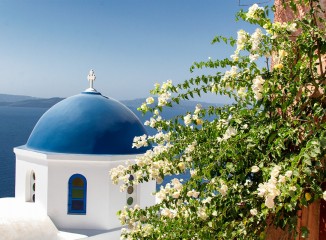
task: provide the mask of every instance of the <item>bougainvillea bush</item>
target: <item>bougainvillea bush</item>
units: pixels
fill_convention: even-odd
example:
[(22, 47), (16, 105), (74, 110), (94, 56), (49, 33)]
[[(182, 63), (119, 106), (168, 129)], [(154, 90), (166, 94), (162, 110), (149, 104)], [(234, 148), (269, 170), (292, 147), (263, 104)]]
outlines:
[[(157, 205), (144, 208), (137, 205), (133, 208), (125, 208), (118, 213), (121, 223), (126, 226), (122, 231), (122, 239), (263, 239), (267, 228), (271, 225), (285, 229), (294, 235), (298, 233), (297, 224), (297, 211), (319, 199), (326, 199), (326, 194), (320, 186), (325, 180), (326, 127), (325, 106), (325, 64), (323, 60), (326, 50), (325, 20), (319, 18), (317, 12), (321, 10), (316, 2), (306, 0), (301, 3), (307, 5), (308, 10), (305, 16), (286, 23), (272, 22), (268, 17), (268, 7), (263, 8), (255, 4), (246, 11), (239, 11), (237, 18), (258, 26), (254, 32), (238, 31), (237, 38), (215, 37), (212, 43), (229, 44), (234, 47), (234, 53), (228, 58), (220, 60), (216, 59), (194, 63), (190, 70), (195, 74), (197, 69), (216, 69), (216, 74), (197, 76), (174, 86), (171, 80), (155, 86), (150, 95), (140, 109), (143, 113), (152, 112), (152, 117), (145, 124), (157, 130), (157, 134), (153, 136), (139, 136), (134, 139), (133, 147), (137, 148), (151, 144), (153, 147), (131, 165), (120, 166), (110, 172), (112, 180), (124, 189), (129, 185), (151, 180), (161, 183), (165, 176), (188, 172), (191, 178), (184, 180), (175, 178), (156, 193)], [(161, 114), (166, 108), (175, 106), (181, 101), (205, 94), (212, 93), (229, 96), (234, 99), (234, 103), (220, 107), (212, 106), (204, 110), (200, 104), (193, 111), (171, 119), (162, 119)], [(130, 182), (129, 175), (134, 175), (134, 180)], [(287, 6), (295, 9), (295, 4)]]

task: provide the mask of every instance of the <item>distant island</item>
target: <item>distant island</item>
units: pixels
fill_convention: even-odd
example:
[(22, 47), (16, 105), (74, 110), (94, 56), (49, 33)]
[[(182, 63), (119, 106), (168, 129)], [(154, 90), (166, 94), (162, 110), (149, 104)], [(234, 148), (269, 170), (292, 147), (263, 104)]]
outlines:
[[(21, 107), (45, 108), (49, 108), (56, 104), (65, 98), (54, 97), (50, 98), (38, 98), (30, 96), (4, 94), (0, 94), (0, 106)], [(188, 111), (193, 111), (196, 104), (200, 103), (204, 108), (212, 105), (217, 106), (222, 106), (225, 104), (216, 104), (203, 102), (193, 101), (184, 101), (179, 104), (181, 105), (176, 105), (174, 110), (181, 109)], [(132, 110), (136, 109), (141, 106), (142, 103), (145, 102), (145, 98), (138, 98), (140, 99), (128, 100), (123, 100), (119, 101), (128, 106)]]

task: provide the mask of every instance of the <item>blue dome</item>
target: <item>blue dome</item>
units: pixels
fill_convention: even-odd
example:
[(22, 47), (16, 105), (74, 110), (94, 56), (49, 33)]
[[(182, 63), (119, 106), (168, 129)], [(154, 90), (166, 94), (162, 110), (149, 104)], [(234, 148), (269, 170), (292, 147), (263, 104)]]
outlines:
[(82, 93), (68, 98), (58, 103), (49, 109), (40, 119), (34, 128), (27, 142), (26, 147), (33, 150), (60, 153), (83, 154), (138, 154), (143, 153), (149, 148), (139, 148), (141, 149), (132, 148), (133, 138), (147, 133), (143, 126), (135, 114), (125, 106), (117, 101), (106, 97), (97, 92), (82, 92)]

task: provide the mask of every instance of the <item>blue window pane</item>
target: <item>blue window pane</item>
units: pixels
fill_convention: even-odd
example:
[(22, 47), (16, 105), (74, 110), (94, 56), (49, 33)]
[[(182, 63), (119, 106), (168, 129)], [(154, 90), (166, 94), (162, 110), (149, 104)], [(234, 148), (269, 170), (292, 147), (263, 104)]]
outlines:
[(73, 199), (77, 198), (82, 199), (84, 196), (84, 190), (82, 189), (72, 189), (72, 198), (75, 198)]
[(84, 183), (82, 178), (76, 178), (72, 181), (72, 185), (75, 187), (83, 187)]
[(72, 202), (71, 206), (72, 210), (76, 210), (80, 211), (84, 209), (84, 201), (80, 200), (72, 200)]
[(68, 184), (68, 214), (86, 214), (86, 207), (87, 187), (87, 181), (85, 177), (83, 175), (79, 174), (75, 174), (70, 177)]
[(127, 204), (130, 205), (132, 205), (134, 200), (132, 199), (134, 198), (130, 197), (127, 199)]

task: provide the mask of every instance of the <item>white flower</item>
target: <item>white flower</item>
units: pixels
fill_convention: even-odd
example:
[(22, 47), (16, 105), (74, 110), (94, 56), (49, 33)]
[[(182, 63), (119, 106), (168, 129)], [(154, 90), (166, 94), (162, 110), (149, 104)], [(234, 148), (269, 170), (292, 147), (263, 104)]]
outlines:
[(149, 121), (149, 126), (152, 128), (154, 128), (156, 124), (156, 120), (155, 119), (151, 117)]
[(241, 98), (245, 98), (246, 96), (246, 88), (244, 87), (243, 87), (239, 88), (239, 90), (237, 92), (239, 97)]
[(252, 166), (251, 171), (253, 173), (255, 173), (259, 171), (261, 169), (257, 166)]
[(237, 66), (232, 66), (230, 70), (225, 72), (224, 76), (223, 76), (222, 80), (225, 81), (230, 78), (235, 78), (237, 76), (237, 72), (238, 68)]
[(278, 51), (279, 58), (282, 59), (287, 56), (287, 52), (286, 51), (281, 49), (281, 50)]
[(212, 199), (211, 197), (208, 197), (201, 202), (203, 203), (210, 203)]
[(262, 97), (263, 85), (265, 81), (259, 74), (258, 76), (256, 76), (253, 80), (253, 82), (252, 89), (255, 95), (255, 99), (258, 100), (260, 100)]
[(206, 212), (206, 207), (199, 207), (197, 213), (198, 217), (204, 220), (206, 220), (208, 216)]
[(323, 198), (326, 202), (326, 191), (324, 191), (323, 194)]
[(202, 105), (201, 104), (197, 104), (195, 109), (194, 114), (196, 114), (197, 115), (200, 111), (202, 109)]
[(273, 208), (275, 204), (274, 202), (274, 198), (271, 196), (267, 196), (265, 200), (265, 203), (266, 207), (271, 208)]
[(165, 91), (171, 87), (172, 87), (172, 80), (167, 80), (167, 82), (163, 82), (161, 89), (161, 90)]
[(275, 177), (274, 178), (278, 177), (279, 173), (281, 169), (281, 167), (277, 165), (275, 165), (272, 170), (271, 173), (271, 177)]
[(224, 196), (225, 196), (228, 190), (228, 189), (227, 185), (223, 184), (222, 185), (219, 191), (223, 197)]
[(287, 26), (287, 30), (291, 32), (295, 32), (297, 30), (296, 27), (297, 24), (296, 23), (292, 23)]
[(258, 194), (259, 196), (264, 197), (264, 196), (268, 190), (267, 191), (267, 187), (266, 184), (264, 184), (260, 183), (258, 186), (258, 190), (257, 188)]
[(147, 137), (147, 135), (145, 134), (141, 136), (138, 136), (134, 137), (133, 144), (132, 143), (132, 148), (139, 148), (145, 146), (145, 147), (148, 146)]
[(193, 190), (187, 192), (187, 196), (190, 197), (198, 198), (199, 194), (199, 192), (198, 192), (193, 189)]
[(235, 77), (237, 74), (238, 67), (236, 66), (232, 66), (230, 71), (230, 75), (231, 77)]
[(226, 140), (237, 134), (237, 130), (234, 128), (230, 126), (229, 128), (228, 126), (228, 128), (224, 134), (222, 138), (224, 140)]
[(173, 185), (173, 188), (179, 191), (181, 190), (183, 186), (181, 182), (180, 183), (179, 179), (175, 178), (171, 181)]
[(290, 170), (288, 171), (286, 171), (285, 176), (289, 178), (292, 176), (293, 172)]
[(149, 97), (146, 99), (146, 103), (149, 105), (153, 103), (154, 103), (154, 98), (153, 97)]
[(259, 54), (250, 54), (249, 56), (250, 62), (254, 62), (255, 61), (259, 58)]
[(247, 41), (247, 33), (243, 30), (242, 29), (238, 31), (237, 34), (237, 48), (238, 52), (239, 50), (243, 50), (245, 45)]
[(191, 116), (191, 114), (186, 114), (188, 115), (184, 116), (184, 122), (186, 126), (190, 125), (192, 121)]
[(238, 61), (239, 59), (239, 55), (236, 51), (236, 53), (230, 56), (234, 62)]
[(192, 168), (190, 171), (191, 177), (193, 177), (197, 175), (197, 170), (195, 169), (193, 170)]
[(288, 190), (292, 191), (296, 191), (297, 188), (294, 186), (292, 186), (288, 188), (290, 189)]
[(264, 10), (264, 8), (263, 7), (259, 7), (257, 4), (253, 4), (248, 10), (248, 12), (246, 14), (247, 19), (253, 19), (257, 20), (259, 19), (258, 14), (259, 12)]
[(250, 214), (254, 216), (257, 215), (258, 212), (257, 209), (251, 209), (250, 212)]
[(251, 47), (251, 51), (258, 51), (259, 49), (259, 45), (261, 41), (263, 33), (262, 35), (262, 33), (261, 29), (257, 28), (253, 34), (252, 35), (250, 39), (251, 45), (252, 45)]
[(144, 226), (143, 224), (143, 229), (144, 237), (146, 237), (150, 235), (150, 233), (151, 235), (154, 229), (153, 225), (149, 224), (145, 224)]
[(159, 110), (157, 109), (154, 110), (154, 115), (159, 115)]
[(168, 92), (163, 92), (162, 94), (158, 96), (158, 106), (165, 106), (167, 104), (171, 97), (171, 93), (167, 91)]
[(197, 142), (195, 139), (195, 141), (191, 143), (191, 144), (186, 147), (185, 152), (187, 154), (188, 154), (194, 151), (195, 149), (196, 144), (197, 146)]
[(284, 175), (279, 175), (279, 179), (278, 182), (281, 183), (285, 183), (286, 179)]
[(180, 194), (180, 191), (177, 191), (173, 193), (172, 196), (174, 198), (179, 198)]
[(161, 215), (164, 216), (171, 218), (173, 218), (174, 215), (173, 212), (169, 209), (166, 208), (161, 211)]
[(199, 196), (200, 192), (195, 191), (194, 190), (192, 195), (194, 198), (198, 198), (198, 194)]
[(142, 111), (148, 111), (148, 107), (147, 107), (146, 103), (143, 103), (140, 108)]
[(260, 85), (264, 84), (265, 80), (259, 75), (257, 76), (253, 79), (253, 84), (256, 85)]
[(248, 179), (247, 179), (244, 185), (245, 186), (251, 186), (252, 185), (252, 181)]

